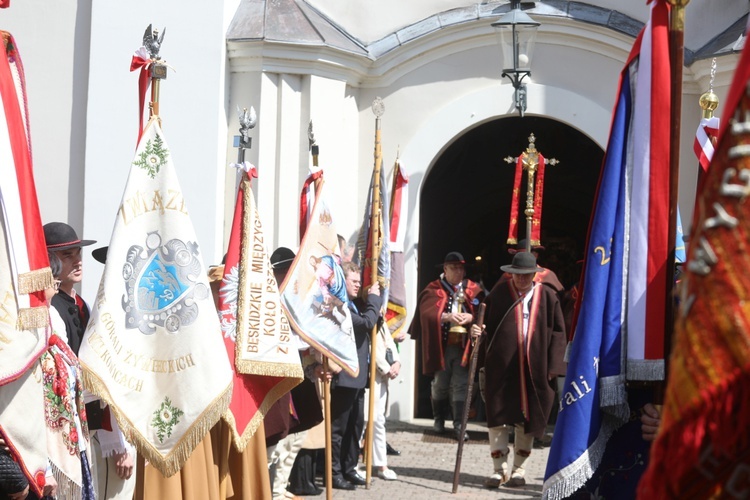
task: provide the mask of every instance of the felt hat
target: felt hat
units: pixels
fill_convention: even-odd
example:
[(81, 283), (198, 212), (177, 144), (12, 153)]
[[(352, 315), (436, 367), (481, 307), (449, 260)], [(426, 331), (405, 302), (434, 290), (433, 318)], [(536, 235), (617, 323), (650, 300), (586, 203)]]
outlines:
[(514, 255), (511, 265), (500, 266), (502, 271), (512, 274), (531, 274), (543, 271), (536, 264), (536, 258), (533, 254), (526, 252), (519, 252)]
[(270, 261), (271, 265), (274, 270), (281, 270), (288, 269), (293, 261), (295, 257), (295, 253), (291, 249), (284, 247), (279, 247), (271, 254)]
[(72, 248), (87, 246), (97, 242), (94, 240), (83, 240), (78, 237), (74, 229), (68, 224), (61, 222), (50, 222), (43, 226), (47, 249), (54, 251), (60, 251)]
[[(526, 248), (527, 243), (527, 239), (523, 239), (517, 242), (516, 247), (508, 247), (508, 254), (514, 255), (519, 252), (524, 252)], [(541, 245), (532, 245), (531, 249), (532, 251), (541, 252), (545, 250), (545, 247)]]
[(95, 258), (94, 259), (103, 264), (106, 264), (108, 248), (108, 246), (104, 246), (93, 250), (91, 255)]
[(462, 254), (456, 251), (452, 251), (445, 255), (444, 261), (442, 265), (449, 264), (465, 264), (465, 260)]

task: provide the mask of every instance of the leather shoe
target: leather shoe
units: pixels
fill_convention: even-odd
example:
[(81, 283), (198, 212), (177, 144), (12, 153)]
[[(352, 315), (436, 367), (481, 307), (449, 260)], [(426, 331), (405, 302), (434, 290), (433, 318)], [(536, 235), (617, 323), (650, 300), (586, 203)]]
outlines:
[(350, 482), (341, 477), (334, 477), (332, 480), (332, 486), (334, 489), (351, 490), (355, 490), (356, 486)]
[(386, 442), (386, 449), (387, 455), (394, 456), (399, 456), (401, 455), (401, 451), (397, 450), (390, 445), (390, 444)]
[(351, 472), (353, 473), (345, 474), (344, 477), (345, 481), (346, 480), (353, 485), (366, 485), (366, 480), (361, 475), (356, 472)]

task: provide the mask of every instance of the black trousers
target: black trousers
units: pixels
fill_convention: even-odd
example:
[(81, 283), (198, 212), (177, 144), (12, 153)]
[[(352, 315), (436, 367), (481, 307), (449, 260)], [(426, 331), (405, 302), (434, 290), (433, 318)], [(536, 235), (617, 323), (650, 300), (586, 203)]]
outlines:
[(364, 389), (358, 389), (342, 387), (337, 387), (331, 390), (331, 419), (332, 477), (340, 477), (355, 472), (359, 454), (359, 441), (364, 428)]

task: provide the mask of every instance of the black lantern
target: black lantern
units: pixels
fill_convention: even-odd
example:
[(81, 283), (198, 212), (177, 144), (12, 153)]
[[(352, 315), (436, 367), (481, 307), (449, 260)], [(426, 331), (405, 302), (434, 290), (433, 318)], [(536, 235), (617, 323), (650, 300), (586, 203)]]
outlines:
[(511, 0), (511, 10), (491, 25), (496, 30), (503, 53), (503, 71), (502, 76), (510, 79), (515, 91), (514, 95), (516, 108), (522, 117), (526, 109), (526, 85), (522, 81), (524, 77), (531, 74), (530, 67), (537, 31), (540, 24), (523, 12), (520, 7), (520, 0)]

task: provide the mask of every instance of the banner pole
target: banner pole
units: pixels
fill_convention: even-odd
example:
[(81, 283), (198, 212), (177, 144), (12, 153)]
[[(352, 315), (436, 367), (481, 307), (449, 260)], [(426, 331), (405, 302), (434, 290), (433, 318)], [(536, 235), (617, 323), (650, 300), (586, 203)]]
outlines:
[[(371, 232), (370, 237), (372, 244), (372, 252), (370, 256), (371, 285), (378, 281), (378, 264), (382, 243), (380, 239), (381, 232), (379, 223), (381, 215), (380, 204), (380, 175), (382, 167), (381, 138), (381, 119), (384, 109), (381, 98), (376, 98), (371, 107), (376, 116), (375, 125), (375, 139), (372, 201), (370, 227)], [(365, 457), (366, 471), (366, 489), (370, 489), (372, 476), (374, 431), (375, 381), (377, 370), (376, 359), (379, 321), (373, 327), (370, 337), (371, 341), (370, 352), (369, 379), (369, 394), (368, 415), (366, 431)]]
[[(331, 420), (331, 383), (328, 377), (325, 376), (323, 386), (324, 412), (325, 432), (325, 470), (326, 500), (332, 500), (332, 460), (331, 439), (332, 435)], [(323, 365), (324, 373), (329, 373), (329, 361), (327, 356), (323, 356)]]
[(670, 156), (669, 205), (666, 274), (666, 292), (664, 342), (665, 380), (667, 375), (667, 362), (671, 349), (672, 335), (674, 328), (674, 291), (677, 211), (679, 183), (680, 138), (683, 66), (684, 62), (684, 38), (685, 8), (690, 0), (668, 0), (671, 7), (669, 39), (671, 78)]

